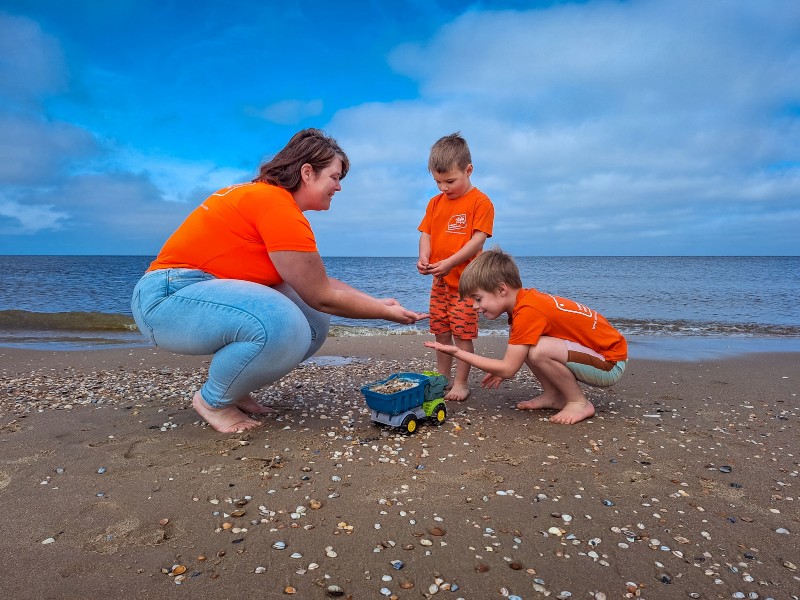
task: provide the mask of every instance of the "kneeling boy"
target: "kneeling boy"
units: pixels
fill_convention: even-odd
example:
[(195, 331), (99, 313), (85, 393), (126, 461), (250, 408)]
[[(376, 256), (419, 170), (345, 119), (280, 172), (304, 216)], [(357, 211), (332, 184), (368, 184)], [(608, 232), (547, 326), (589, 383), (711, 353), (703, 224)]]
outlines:
[(477, 310), (489, 319), (495, 319), (505, 313), (509, 316), (510, 329), (508, 345), (504, 359), (494, 359), (467, 352), (456, 347), (427, 341), (424, 346), (449, 354), (486, 372), (482, 382), (483, 387), (498, 388), (502, 380), (512, 378), (525, 363), (541, 383), (543, 393), (539, 397), (517, 403), (517, 409), (555, 409), (560, 411), (549, 420), (561, 424), (573, 424), (595, 415), (594, 407), (580, 388), (578, 381), (598, 387), (608, 387), (617, 382), (623, 374), (627, 361), (627, 344), (625, 338), (599, 313), (574, 301), (522, 287), (519, 271), (511, 256), (496, 248), (481, 254), (466, 267), (459, 282), (459, 292), (462, 299), (471, 297)]

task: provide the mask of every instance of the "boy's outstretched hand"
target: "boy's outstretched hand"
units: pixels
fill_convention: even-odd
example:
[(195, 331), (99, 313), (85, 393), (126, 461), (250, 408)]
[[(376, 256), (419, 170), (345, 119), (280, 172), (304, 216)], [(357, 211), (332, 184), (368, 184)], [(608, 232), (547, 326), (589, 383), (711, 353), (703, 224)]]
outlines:
[(487, 388), (498, 389), (502, 382), (503, 378), (492, 374), (488, 372), (483, 378), (481, 383), (482, 387)]
[(450, 355), (454, 355), (458, 350), (457, 346), (450, 345), (446, 345), (433, 341), (424, 342), (424, 346)]

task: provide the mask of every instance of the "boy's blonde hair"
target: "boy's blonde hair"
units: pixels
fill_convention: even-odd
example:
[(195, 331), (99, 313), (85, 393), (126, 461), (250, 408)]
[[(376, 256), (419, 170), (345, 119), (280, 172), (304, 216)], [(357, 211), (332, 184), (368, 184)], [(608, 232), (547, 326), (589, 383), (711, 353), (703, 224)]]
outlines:
[(456, 167), (463, 172), (472, 161), (470, 151), (466, 141), (461, 135), (459, 131), (441, 138), (432, 146), (429, 157), (428, 168), (431, 173), (445, 173)]
[(511, 256), (498, 247), (488, 250), (483, 252), (467, 265), (460, 278), (459, 285), (459, 293), (462, 300), (475, 293), (480, 289), (489, 292), (496, 292), (504, 282), (509, 288), (516, 289), (522, 288), (521, 277), (517, 266)]

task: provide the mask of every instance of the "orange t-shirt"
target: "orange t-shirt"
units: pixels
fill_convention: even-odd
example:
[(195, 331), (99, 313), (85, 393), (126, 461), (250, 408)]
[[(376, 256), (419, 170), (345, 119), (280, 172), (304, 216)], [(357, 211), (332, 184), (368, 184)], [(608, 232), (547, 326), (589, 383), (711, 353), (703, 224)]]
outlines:
[(509, 345), (536, 345), (542, 335), (575, 342), (593, 350), (610, 362), (627, 360), (627, 343), (623, 335), (612, 326), (608, 322), (602, 315), (583, 305), (571, 300), (537, 291), (533, 288), (520, 290), (517, 295), (510, 321)]
[[(494, 208), (489, 198), (475, 187), (457, 199), (451, 200), (443, 193), (434, 197), (429, 201), (424, 218), (417, 229), (421, 232), (430, 235), (431, 253), (430, 262), (435, 263), (448, 258), (454, 254), (470, 241), (476, 231), (481, 231), (491, 237), (494, 217)], [(453, 268), (444, 278), (448, 286), (457, 289), (461, 274), (470, 260)]]
[(203, 270), (219, 278), (244, 280), (266, 285), (281, 284), (282, 279), (268, 256), (271, 251), (317, 252), (317, 246), (311, 226), (289, 192), (277, 186), (259, 182), (235, 185), (221, 189), (210, 196), (192, 212), (166, 242), (157, 257), (151, 264), (148, 271), (167, 268), (187, 268)]

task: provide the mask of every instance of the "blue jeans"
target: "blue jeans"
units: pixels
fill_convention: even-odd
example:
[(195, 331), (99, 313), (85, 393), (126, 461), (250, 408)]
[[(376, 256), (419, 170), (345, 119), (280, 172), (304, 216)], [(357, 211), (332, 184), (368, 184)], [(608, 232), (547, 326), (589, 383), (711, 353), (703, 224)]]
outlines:
[(217, 278), (200, 270), (188, 269), (162, 269), (146, 273), (134, 288), (131, 309), (140, 331), (157, 346), (179, 354), (198, 355), (214, 355), (209, 367), (208, 378), (200, 391), (205, 403), (214, 408), (221, 408), (232, 404), (249, 393), (284, 376), (301, 362), (315, 353), (325, 341), (331, 317), (307, 306), (290, 286), (283, 284), (272, 287), (245, 281)]

